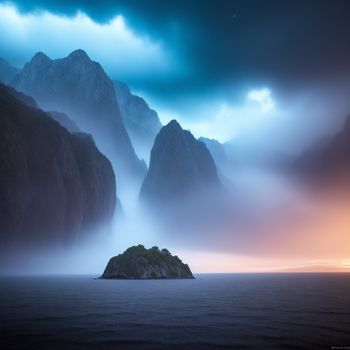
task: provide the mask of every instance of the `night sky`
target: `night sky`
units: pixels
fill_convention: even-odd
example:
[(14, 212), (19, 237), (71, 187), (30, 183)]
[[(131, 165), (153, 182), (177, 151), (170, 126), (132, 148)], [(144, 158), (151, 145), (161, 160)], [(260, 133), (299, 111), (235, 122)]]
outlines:
[[(313, 129), (315, 138), (322, 136), (332, 125), (335, 131), (350, 111), (346, 92), (350, 87), (350, 2), (345, 0), (275, 1), (244, 0), (240, 1), (131, 1), (71, 1), (58, 0), (54, 1), (2, 1), (0, 16), (8, 19), (0, 24), (0, 29), (8, 34), (0, 38), (0, 55), (16, 66), (22, 66), (36, 51), (41, 50), (53, 58), (63, 57), (78, 46), (86, 50), (91, 58), (100, 62), (112, 79), (124, 80), (135, 91), (146, 97), (152, 107), (158, 111), (163, 123), (175, 116), (197, 135), (211, 136), (226, 141), (241, 134), (245, 137), (256, 138), (256, 129), (262, 134), (258, 138), (266, 142), (272, 130), (287, 130), (300, 135), (300, 129)], [(288, 123), (271, 122), (274, 118), (266, 119), (262, 124), (270, 131), (262, 132), (259, 121), (258, 111), (247, 107), (247, 96), (252, 90), (263, 91), (265, 88), (279, 110), (269, 114), (288, 114)], [(120, 15), (126, 36), (115, 34), (119, 29), (110, 25)], [(96, 28), (102, 28), (100, 37), (95, 37), (85, 30), (85, 25), (95, 26), (90, 32), (97, 33)], [(80, 30), (62, 30), (62, 26), (70, 27), (69, 21), (75, 21)], [(227, 130), (222, 130), (218, 123), (230, 124), (231, 119), (233, 126)], [(8, 12), (9, 6), (16, 12), (16, 18)], [(283, 135), (283, 142), (292, 144), (294, 135), (289, 142)], [(67, 24), (58, 24), (57, 19), (63, 19)], [(247, 123), (247, 116), (252, 119), (253, 123)], [(305, 137), (304, 143), (312, 142)], [(282, 143), (276, 139), (275, 145)], [(307, 119), (306, 124), (299, 124)], [(78, 21), (79, 16), (85, 19)]]

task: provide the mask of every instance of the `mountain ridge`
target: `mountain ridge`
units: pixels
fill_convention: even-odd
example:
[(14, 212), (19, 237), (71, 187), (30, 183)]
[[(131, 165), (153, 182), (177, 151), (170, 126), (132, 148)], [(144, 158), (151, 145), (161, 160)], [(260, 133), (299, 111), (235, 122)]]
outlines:
[(100, 64), (90, 59), (84, 50), (78, 49), (63, 58), (53, 60), (40, 51), (24, 66), (22, 70), (13, 80), (12, 86), (20, 91), (30, 95), (35, 98), (40, 107), (46, 110), (53, 110), (65, 113), (76, 123), (81, 130), (92, 134), (99, 148), (107, 155), (114, 165), (122, 178), (134, 177), (139, 179), (145, 172), (144, 166), (137, 157), (127, 132), (122, 121), (114, 87), (112, 82), (105, 72)]

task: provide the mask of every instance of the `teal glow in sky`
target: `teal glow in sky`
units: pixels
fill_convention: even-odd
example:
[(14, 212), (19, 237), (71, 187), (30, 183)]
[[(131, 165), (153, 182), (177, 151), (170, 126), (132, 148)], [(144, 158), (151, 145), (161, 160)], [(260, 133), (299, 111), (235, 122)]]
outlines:
[(175, 2), (150, 0), (146, 2), (130, 0), (96, 2), (80, 0), (67, 1), (63, 0), (0, 1), (0, 56), (19, 68), (38, 51), (43, 51), (53, 59), (63, 57), (78, 48), (84, 49), (92, 59), (99, 61), (111, 78), (127, 82), (133, 91), (142, 95), (157, 112), (164, 123), (175, 118), (196, 135), (216, 138), (221, 141), (240, 138), (256, 143), (275, 146), (289, 150), (295, 148), (297, 138), (299, 148), (310, 142), (310, 132), (315, 140), (329, 130), (331, 122), (336, 130), (350, 111), (349, 99), (344, 92), (350, 88), (349, 75), (350, 47), (347, 42), (350, 35), (349, 2), (345, 0), (309, 2), (301, 1), (285, 2), (250, 0), (220, 1), (192, 2), (181, 0)]

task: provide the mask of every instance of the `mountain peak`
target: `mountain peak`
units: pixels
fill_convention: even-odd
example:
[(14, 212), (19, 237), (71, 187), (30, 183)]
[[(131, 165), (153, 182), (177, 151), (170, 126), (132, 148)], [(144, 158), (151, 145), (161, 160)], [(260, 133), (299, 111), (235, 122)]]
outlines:
[(196, 140), (190, 131), (183, 130), (180, 125), (176, 120), (171, 120), (168, 124), (161, 129), (156, 138), (151, 152), (150, 165), (139, 196), (155, 202), (188, 196), (189, 193), (198, 190), (213, 188), (220, 188), (220, 183), (215, 164), (211, 155), (206, 146), (201, 142)]
[(173, 119), (161, 129), (163, 129), (163, 133), (165, 131), (183, 131), (182, 127), (181, 126), (178, 122), (177, 120)]
[(40, 63), (51, 62), (51, 60), (47, 55), (40, 51), (38, 52), (32, 57), (31, 62), (36, 62)]
[(181, 127), (177, 120), (176, 119), (172, 119), (166, 126), (167, 127), (172, 127), (181, 128)]
[[(29, 94), (34, 97), (40, 107), (47, 110), (56, 110), (65, 113), (77, 123), (82, 131), (90, 133), (94, 136), (96, 143), (109, 158), (118, 165), (119, 174), (123, 174), (118, 178), (129, 178), (133, 176), (136, 180), (143, 175), (145, 170), (143, 165), (137, 157), (128, 135), (122, 122), (114, 88), (112, 82), (98, 63), (91, 60), (83, 50), (79, 49), (70, 53), (67, 57), (51, 60), (42, 53), (37, 53), (34, 59), (39, 60), (25, 65), (21, 72), (17, 75), (13, 85), (17, 90)], [(49, 62), (39, 62), (44, 58)]]
[(69, 58), (78, 59), (91, 60), (90, 58), (85, 51), (81, 49), (79, 49), (72, 51), (68, 56)]

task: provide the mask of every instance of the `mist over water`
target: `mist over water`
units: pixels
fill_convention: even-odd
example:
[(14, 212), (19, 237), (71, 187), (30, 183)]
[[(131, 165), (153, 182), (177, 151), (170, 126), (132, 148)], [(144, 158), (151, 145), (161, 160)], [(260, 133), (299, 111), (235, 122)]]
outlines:
[(293, 1), (265, 0), (90, 1), (0, 0), (0, 350), (86, 350), (90, 349), (185, 350), (255, 349), (290, 350), (350, 349), (350, 64), (350, 0)]
[(293, 178), (282, 171), (260, 166), (243, 166), (225, 174), (232, 185), (215, 197), (212, 192), (202, 193), (198, 197), (192, 196), (192, 200), (169, 204), (161, 208), (153, 208), (139, 201), (138, 192), (133, 185), (128, 190), (120, 191), (120, 197), (123, 208), (120, 212), (116, 211), (112, 227), (92, 232), (82, 240), (78, 240), (72, 245), (25, 246), (2, 255), (2, 273), (69, 274), (95, 273), (98, 277), (102, 273), (110, 257), (121, 253), (130, 246), (140, 244), (150, 247), (156, 245), (182, 257), (192, 268), (194, 272), (219, 271), (275, 271), (306, 267), (313, 268), (343, 265), (346, 271), (348, 234), (346, 229), (350, 223), (347, 214), (348, 200), (335, 195), (327, 194), (322, 198), (304, 190)]
[[(276, 16), (274, 4), (254, 5), (274, 21), (265, 21), (263, 16), (255, 16), (249, 7), (224, 2), (214, 15), (209, 5), (180, 4), (178, 9), (185, 20), (171, 18), (174, 11), (164, 11), (157, 6), (141, 9), (104, 5), (101, 14), (99, 7), (70, 4), (65, 10), (39, 3), (33, 7), (15, 2), (0, 4), (1, 26), (5, 35), (0, 40), (5, 58), (20, 68), (38, 50), (50, 55), (39, 54), (39, 67), (52, 61), (63, 70), (67, 68), (71, 75), (59, 74), (55, 77), (55, 91), (61, 91), (60, 99), (46, 86), (38, 93), (36, 84), (27, 91), (29, 95), (37, 93), (40, 108), (66, 112), (83, 131), (92, 134), (97, 146), (112, 162), (117, 184), (117, 195), (121, 205), (117, 207), (112, 225), (107, 225), (75, 238), (73, 244), (29, 242), (23, 245), (5, 247), (1, 256), (3, 272), (44, 273), (101, 273), (109, 258), (136, 244), (165, 247), (180, 256), (196, 271), (247, 271), (289, 269), (320, 266), (347, 269), (349, 265), (348, 202), (346, 185), (330, 189), (311, 189), (291, 175), (295, 160), (306, 150), (332, 137), (341, 130), (350, 108), (348, 96), (349, 86), (347, 58), (349, 48), (341, 40), (347, 37), (348, 20), (343, 17), (347, 4), (324, 3), (317, 12), (307, 4), (302, 12), (297, 4), (286, 4), (286, 9)], [(130, 138), (120, 118), (112, 81), (119, 79), (128, 83), (133, 93), (137, 91), (158, 114), (163, 124), (175, 118), (196, 137), (218, 138), (227, 154), (228, 162), (216, 164), (223, 187), (220, 193), (210, 189), (189, 193), (186, 199), (172, 200), (157, 208), (138, 200), (146, 166), (139, 160), (150, 154), (150, 147), (144, 149)], [(305, 34), (314, 45), (305, 47), (304, 42), (297, 43), (289, 37), (293, 28), (305, 28)], [(120, 162), (126, 154), (139, 169), (137, 176)], [(88, 77), (88, 83), (81, 84), (75, 96), (76, 73)], [(340, 28), (322, 20), (325, 13), (332, 13)], [(309, 18), (314, 18), (315, 31), (309, 32)], [(261, 34), (250, 29), (261, 21)], [(91, 87), (90, 98), (85, 97), (85, 87)], [(288, 15), (291, 21), (273, 22)], [(289, 41), (288, 49), (281, 39), (285, 36)], [(276, 52), (284, 52), (284, 59), (276, 56)], [(99, 105), (88, 105), (94, 97)], [(62, 57), (77, 49), (69, 59)], [(263, 56), (260, 60), (252, 59), (257, 53)], [(232, 37), (237, 45), (225, 41)], [(67, 85), (62, 84), (62, 76), (67, 79)], [(225, 26), (212, 25), (212, 20)], [(186, 34), (194, 30), (193, 38)], [(54, 83), (50, 77), (48, 86)], [(121, 150), (127, 144), (127, 152)], [(93, 66), (97, 69), (90, 75)]]

